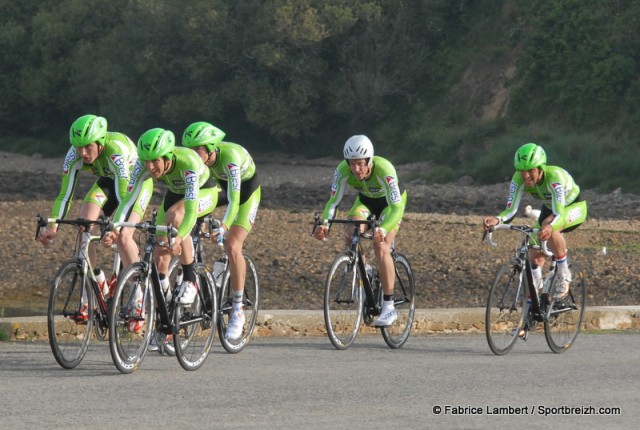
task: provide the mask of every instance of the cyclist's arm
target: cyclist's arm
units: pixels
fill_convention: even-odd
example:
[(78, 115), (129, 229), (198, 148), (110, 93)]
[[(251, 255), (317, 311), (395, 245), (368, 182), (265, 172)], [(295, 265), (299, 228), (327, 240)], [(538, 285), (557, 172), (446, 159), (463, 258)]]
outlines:
[[(74, 147), (71, 147), (68, 151), (65, 158), (62, 170), (63, 170), (60, 191), (53, 204), (50, 218), (62, 219), (66, 216), (70, 208), (77, 182), (77, 176), (80, 170), (82, 170), (84, 166), (82, 159), (76, 152)], [(57, 229), (57, 226), (53, 226), (54, 230)]]
[(191, 231), (196, 222), (198, 210), (198, 201), (200, 176), (196, 174), (195, 180), (188, 182), (184, 193), (185, 211), (183, 219), (181, 223), (178, 227), (178, 234), (183, 240)]
[(499, 214), (497, 216), (499, 223), (508, 223), (514, 218), (517, 212), (524, 189), (524, 183), (519, 173), (516, 172), (512, 178), (509, 189), (509, 195), (505, 209)]
[(384, 160), (378, 160), (376, 168), (380, 170), (376, 173), (378, 183), (385, 191), (385, 197), (390, 211), (385, 218), (379, 227), (386, 233), (395, 228), (401, 220), (404, 213), (405, 205), (404, 199), (399, 187), (399, 182), (396, 171), (392, 164)]
[[(567, 172), (559, 168), (551, 167), (546, 170), (545, 179), (545, 184), (548, 192), (551, 196), (551, 209), (554, 216), (550, 224), (554, 232), (562, 230), (567, 222), (567, 206), (570, 206), (567, 202), (567, 194), (571, 194), (575, 198), (579, 192), (579, 188), (573, 183), (573, 180)], [(574, 186), (576, 189), (574, 193)]]
[(145, 180), (150, 177), (149, 172), (145, 169), (142, 161), (137, 160), (133, 167), (128, 185), (126, 188), (126, 193), (123, 199), (119, 204), (113, 216), (114, 222), (119, 222), (128, 221), (124, 218), (130, 213), (133, 206), (137, 200), (143, 188)]
[(221, 223), (228, 229), (233, 223), (237, 216), (240, 205), (240, 198), (242, 175), (242, 167), (243, 160), (241, 155), (231, 147), (221, 147), (220, 156), (225, 158), (221, 160), (224, 171), (224, 175), (227, 179), (227, 191), (226, 189), (228, 205)]
[(116, 193), (116, 197), (120, 204), (127, 196), (129, 183), (131, 179), (131, 159), (136, 159), (135, 154), (130, 153), (135, 147), (133, 143), (124, 135), (120, 133), (111, 133), (111, 138), (105, 146), (103, 153), (109, 166), (109, 170), (114, 173), (114, 182)]
[(333, 219), (336, 215), (338, 206), (342, 200), (350, 173), (348, 165), (346, 161), (342, 161), (335, 170), (333, 182), (331, 188), (331, 196), (326, 204), (322, 215), (323, 219)]

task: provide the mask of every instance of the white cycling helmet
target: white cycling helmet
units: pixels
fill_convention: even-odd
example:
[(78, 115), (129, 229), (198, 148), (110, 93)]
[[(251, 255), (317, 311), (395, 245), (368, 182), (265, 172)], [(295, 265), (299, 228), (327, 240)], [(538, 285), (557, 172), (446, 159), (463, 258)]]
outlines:
[(373, 162), (374, 151), (372, 143), (368, 137), (364, 135), (354, 135), (347, 140), (344, 147), (343, 153), (346, 160), (357, 159), (368, 159), (368, 165), (371, 166)]

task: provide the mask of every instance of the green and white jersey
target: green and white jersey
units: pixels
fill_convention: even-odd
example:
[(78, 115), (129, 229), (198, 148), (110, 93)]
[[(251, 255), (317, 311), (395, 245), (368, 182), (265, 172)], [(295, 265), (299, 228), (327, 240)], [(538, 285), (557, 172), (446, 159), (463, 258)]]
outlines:
[(372, 168), (370, 177), (363, 181), (358, 180), (352, 173), (346, 160), (341, 161), (336, 169), (332, 186), (330, 199), (325, 206), (323, 213), (323, 219), (331, 219), (335, 217), (337, 208), (343, 197), (347, 186), (351, 186), (363, 196), (371, 198), (385, 198), (387, 203), (391, 210), (380, 226), (387, 231), (391, 231), (401, 220), (404, 212), (404, 205), (395, 168), (387, 159), (374, 155)]
[(512, 178), (506, 207), (498, 216), (501, 222), (512, 219), (516, 215), (523, 193), (527, 193), (539, 200), (542, 200), (543, 205), (549, 208), (554, 215), (554, 219), (551, 224), (555, 232), (565, 225), (573, 222), (573, 215), (567, 209), (575, 200), (580, 193), (580, 189), (568, 172), (561, 168), (556, 166), (543, 166), (542, 169), (544, 173), (540, 183), (531, 187), (525, 186), (524, 181), (519, 172), (515, 172)]
[(226, 226), (231, 226), (237, 217), (240, 205), (240, 199), (241, 183), (250, 179), (254, 176), (256, 169), (254, 161), (246, 149), (237, 144), (229, 142), (222, 142), (216, 149), (217, 154), (216, 163), (209, 168), (212, 177), (218, 180), (222, 185), (226, 185), (226, 192), (228, 204), (222, 223)]
[[(185, 213), (181, 224), (177, 227), (179, 235), (183, 238), (189, 234), (196, 221), (198, 209), (200, 187), (206, 183), (210, 176), (209, 170), (198, 155), (189, 148), (176, 147), (173, 152), (172, 166), (170, 171), (157, 179), (166, 185), (171, 192), (184, 195), (185, 207)], [(114, 217), (114, 221), (125, 221), (124, 218), (142, 190), (144, 181), (150, 177), (150, 173), (144, 168), (144, 162), (138, 160), (133, 168), (130, 181), (127, 188), (129, 192), (127, 198), (118, 208)]]
[(114, 180), (117, 197), (119, 202), (123, 201), (126, 195), (132, 169), (137, 159), (137, 152), (135, 144), (124, 134), (116, 132), (107, 132), (102, 152), (91, 165), (85, 164), (73, 146), (69, 149), (64, 160), (61, 189), (53, 204), (51, 214), (51, 218), (64, 218), (69, 210), (77, 183), (77, 176), (80, 171), (88, 171), (98, 177), (106, 177)]

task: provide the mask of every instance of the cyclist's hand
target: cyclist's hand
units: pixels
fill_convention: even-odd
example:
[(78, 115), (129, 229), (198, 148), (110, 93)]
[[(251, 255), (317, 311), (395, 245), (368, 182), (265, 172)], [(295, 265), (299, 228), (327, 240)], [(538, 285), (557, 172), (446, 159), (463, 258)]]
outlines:
[(115, 231), (111, 231), (106, 233), (103, 237), (102, 242), (103, 246), (107, 248), (111, 247), (115, 242), (117, 238), (117, 234)]
[(322, 225), (318, 226), (317, 226), (314, 232), (314, 237), (319, 240), (323, 240), (326, 239), (328, 230), (327, 226)]
[(384, 242), (387, 233), (386, 230), (380, 227), (376, 227), (378, 228), (375, 228), (373, 238), (375, 243), (379, 243)]
[(222, 245), (224, 242), (225, 234), (227, 230), (225, 226), (224, 225), (220, 225), (217, 229), (211, 232), (211, 240), (216, 242), (217, 244)]
[(549, 224), (544, 224), (540, 229), (538, 233), (538, 238), (542, 241), (544, 241), (549, 240), (553, 232), (553, 227)]
[(182, 248), (183, 240), (181, 236), (176, 236), (173, 240), (172, 246), (171, 247), (171, 251), (172, 255), (178, 256), (182, 254)]
[(39, 237), (38, 240), (43, 246), (47, 246), (50, 245), (54, 238), (57, 232), (56, 230), (50, 228), (46, 228)]
[(485, 231), (490, 229), (492, 227), (499, 224), (500, 222), (498, 218), (494, 216), (489, 216), (484, 218), (483, 223), (483, 227)]

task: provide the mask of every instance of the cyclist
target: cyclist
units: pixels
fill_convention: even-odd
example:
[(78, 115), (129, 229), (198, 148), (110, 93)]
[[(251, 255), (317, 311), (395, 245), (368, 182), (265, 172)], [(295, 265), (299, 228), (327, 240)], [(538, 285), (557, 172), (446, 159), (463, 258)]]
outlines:
[[(80, 170), (89, 171), (98, 178), (85, 196), (78, 216), (95, 221), (101, 216), (110, 216), (116, 208), (125, 198), (132, 168), (138, 158), (135, 145), (125, 134), (108, 131), (106, 118), (91, 114), (87, 114), (76, 119), (72, 124), (70, 130), (70, 147), (64, 160), (61, 189), (52, 206), (51, 218), (63, 218), (69, 213)], [(141, 185), (141, 192), (132, 203), (129, 212), (130, 219), (137, 221), (141, 220), (152, 195), (152, 183), (150, 179)], [(126, 245), (118, 248), (123, 264), (129, 265), (138, 257), (138, 248), (134, 240), (126, 240)], [(57, 232), (58, 225), (52, 223), (38, 239), (45, 246), (51, 243)], [(95, 246), (91, 244), (89, 257), (94, 268), (97, 260)], [(124, 239), (132, 237), (134, 232), (132, 228), (123, 232)], [(85, 321), (88, 315), (84, 305), (79, 318)]]
[[(195, 273), (193, 244), (190, 238), (190, 233), (198, 217), (212, 212), (216, 205), (219, 189), (217, 183), (209, 178), (209, 171), (199, 157), (189, 149), (175, 147), (175, 138), (173, 132), (160, 128), (153, 128), (142, 134), (137, 143), (138, 160), (135, 164), (129, 186), (129, 195), (118, 208), (114, 217), (114, 221), (123, 221), (137, 198), (143, 189), (143, 185), (149, 177), (168, 186), (159, 210), (156, 221), (158, 225), (170, 224), (177, 227), (178, 233), (170, 249), (162, 246), (155, 249), (154, 254), (165, 295), (169, 290), (168, 270), (172, 254), (179, 256), (183, 271), (183, 279), (177, 299), (181, 304), (191, 304), (196, 296), (198, 287)], [(136, 333), (143, 325), (137, 323), (128, 329)]]
[(261, 187), (257, 176), (255, 163), (246, 149), (237, 144), (223, 141), (225, 133), (208, 122), (195, 122), (185, 129), (182, 140), (183, 146), (193, 149), (209, 168), (211, 176), (217, 180), (226, 193), (220, 196), (218, 205), (227, 204), (227, 208), (216, 236), (220, 235), (224, 236), (224, 247), (229, 258), (230, 276), (233, 293), (233, 311), (225, 336), (228, 340), (237, 340), (241, 335), (245, 320), (244, 310), (242, 304), (246, 274), (246, 264), (243, 255), (243, 244), (253, 227), (261, 197)]
[[(379, 317), (374, 321), (374, 325), (380, 327), (389, 326), (397, 320), (397, 314), (394, 304), (394, 264), (391, 254), (392, 245), (399, 228), (407, 202), (406, 190), (401, 193), (397, 174), (391, 162), (381, 156), (374, 156), (374, 149), (369, 137), (362, 135), (354, 135), (346, 141), (343, 151), (345, 160), (341, 161), (336, 168), (330, 197), (323, 211), (323, 219), (330, 219), (336, 216), (337, 208), (343, 197), (347, 185), (358, 191), (358, 196), (348, 213), (350, 219), (363, 220), (374, 216), (381, 221), (381, 225), (374, 230), (374, 252), (378, 265), (384, 296), (383, 306)], [(314, 235), (318, 240), (322, 240), (327, 236), (328, 226), (324, 225), (316, 228)], [(353, 226), (347, 225), (345, 232), (348, 239), (351, 235)]]
[[(500, 223), (508, 223), (515, 217), (520, 203), (521, 196), (525, 192), (542, 201), (542, 207), (536, 224), (540, 229), (538, 236), (539, 240), (547, 240), (557, 265), (558, 274), (562, 277), (553, 299), (560, 299), (568, 294), (571, 280), (571, 275), (567, 262), (567, 250), (565, 238), (562, 233), (574, 230), (587, 219), (587, 203), (580, 198), (580, 189), (569, 173), (560, 167), (547, 165), (547, 157), (543, 148), (535, 143), (527, 143), (516, 151), (514, 159), (515, 172), (512, 178), (506, 208), (497, 216), (484, 217), (483, 226), (485, 230)], [(534, 283), (539, 289), (542, 285), (542, 267), (546, 259), (542, 252), (536, 251), (531, 254), (532, 271)]]

